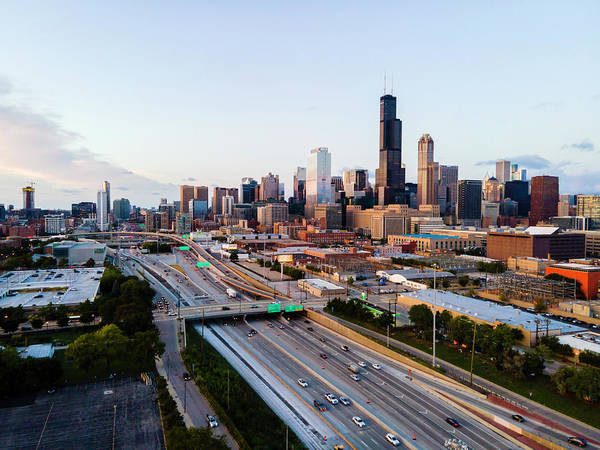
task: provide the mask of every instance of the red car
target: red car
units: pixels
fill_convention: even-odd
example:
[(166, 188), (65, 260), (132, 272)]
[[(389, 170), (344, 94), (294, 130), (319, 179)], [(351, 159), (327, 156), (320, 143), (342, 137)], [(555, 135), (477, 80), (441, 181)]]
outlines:
[(313, 331), (315, 330), (311, 327), (308, 327), (307, 330), (312, 332)]
[(452, 418), (448, 417), (447, 419), (446, 417), (446, 422), (455, 428), (459, 428), (460, 426), (459, 422), (456, 420)]
[(327, 359), (327, 354), (323, 353), (321, 353), (320, 356), (322, 359)]

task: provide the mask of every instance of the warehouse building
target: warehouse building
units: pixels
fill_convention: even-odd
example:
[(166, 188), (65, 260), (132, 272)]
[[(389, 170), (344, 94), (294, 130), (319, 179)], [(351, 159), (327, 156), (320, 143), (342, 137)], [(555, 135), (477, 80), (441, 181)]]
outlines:
[(84, 241), (80, 242), (76, 241), (62, 241), (49, 244), (45, 246), (45, 253), (50, 255), (59, 260), (64, 258), (68, 260), (68, 265), (83, 265), (91, 258), (93, 259), (96, 265), (103, 265), (106, 255), (106, 245), (93, 241)]
[(328, 281), (320, 279), (302, 279), (298, 281), (298, 288), (314, 296), (321, 298), (325, 297), (330, 298), (346, 294), (346, 289)]

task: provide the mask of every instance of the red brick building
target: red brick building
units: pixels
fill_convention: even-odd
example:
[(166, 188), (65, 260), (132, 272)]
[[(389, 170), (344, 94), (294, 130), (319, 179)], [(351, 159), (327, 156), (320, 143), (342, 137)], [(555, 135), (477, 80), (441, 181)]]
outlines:
[(302, 230), (298, 232), (298, 238), (304, 241), (319, 244), (343, 244), (354, 240), (356, 236), (354, 232), (346, 231), (314, 231)]
[(585, 264), (567, 263), (562, 264), (557, 264), (549, 266), (545, 270), (546, 275), (553, 273), (563, 276), (567, 278), (574, 279), (581, 283), (581, 291), (587, 300), (597, 298), (598, 290), (598, 285), (600, 281), (600, 267)]
[(558, 177), (550, 176), (538, 176), (531, 179), (531, 208), (529, 214), (529, 225), (534, 226), (541, 221), (546, 221), (553, 217), (558, 215), (559, 189), (559, 181)]

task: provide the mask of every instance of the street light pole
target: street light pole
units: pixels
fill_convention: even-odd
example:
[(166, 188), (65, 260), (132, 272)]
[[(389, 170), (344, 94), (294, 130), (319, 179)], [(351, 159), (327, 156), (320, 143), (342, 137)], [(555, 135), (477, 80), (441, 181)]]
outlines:
[(436, 317), (437, 297), (436, 282), (437, 264), (433, 264), (434, 276), (434, 292), (433, 315), (433, 345), (432, 362), (434, 369), (436, 366)]
[(470, 371), (470, 383), (471, 387), (473, 383), (473, 374), (474, 354), (475, 346), (476, 332), (477, 324), (475, 321), (474, 323), (473, 337), (472, 350), (471, 358)]

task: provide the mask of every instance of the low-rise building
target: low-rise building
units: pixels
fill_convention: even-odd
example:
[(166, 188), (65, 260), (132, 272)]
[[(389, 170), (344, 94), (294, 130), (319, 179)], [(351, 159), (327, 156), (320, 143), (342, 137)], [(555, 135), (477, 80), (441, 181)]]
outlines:
[(547, 259), (528, 257), (518, 257), (509, 257), (507, 263), (507, 268), (515, 272), (528, 273), (541, 275), (545, 275), (545, 268), (557, 261)]
[(311, 230), (313, 231), (306, 230), (298, 231), (298, 239), (318, 244), (343, 244), (355, 240), (355, 233), (353, 232), (337, 230)]
[(353, 246), (351, 248), (337, 248), (333, 249), (327, 248), (312, 248), (304, 251), (305, 255), (312, 259), (316, 262), (320, 264), (334, 265), (339, 261), (351, 258), (365, 258), (371, 255), (371, 252), (359, 250)]
[(45, 253), (51, 255), (58, 260), (65, 258), (68, 262), (68, 265), (83, 265), (91, 258), (93, 259), (96, 265), (103, 265), (106, 255), (106, 245), (93, 241), (62, 241), (52, 243), (45, 246)]
[(397, 245), (402, 243), (413, 242), (415, 243), (416, 251), (417, 254), (435, 254), (451, 252), (460, 249), (465, 249), (472, 246), (472, 242), (459, 236), (449, 236), (433, 234), (417, 234), (413, 235), (392, 235), (388, 236), (388, 245)]
[(571, 279), (577, 280), (580, 284), (582, 293), (587, 300), (597, 298), (598, 290), (598, 284), (600, 281), (600, 267), (586, 264), (570, 263), (561, 263), (547, 266), (544, 273), (547, 275), (554, 273)]
[(487, 324), (495, 327), (502, 323), (522, 331), (523, 337), (520, 344), (529, 347), (535, 346), (537, 338), (546, 335), (560, 335), (585, 331), (581, 327), (548, 318), (544, 316), (526, 312), (509, 305), (502, 305), (497, 303), (464, 296), (441, 290), (426, 289), (413, 292), (397, 294), (397, 302), (409, 308), (415, 305), (424, 304), (439, 312), (446, 310), (454, 317), (459, 316), (466, 316), (477, 324)]
[(298, 288), (314, 296), (322, 298), (325, 297), (332, 297), (344, 295), (346, 294), (346, 289), (328, 281), (320, 279), (314, 278), (309, 279), (304, 279), (298, 280)]

